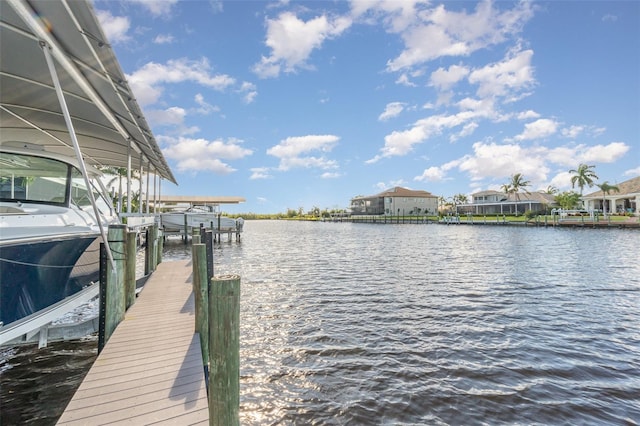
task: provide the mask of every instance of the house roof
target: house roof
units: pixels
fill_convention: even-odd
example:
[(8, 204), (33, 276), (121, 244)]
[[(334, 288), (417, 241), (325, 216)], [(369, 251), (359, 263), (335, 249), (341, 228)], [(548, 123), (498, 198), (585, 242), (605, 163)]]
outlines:
[(471, 194), (472, 196), (473, 197), (490, 195), (503, 194), (504, 196), (504, 192), (497, 191), (495, 190), (484, 190), (486, 191), (482, 191), (475, 193)]
[(362, 199), (372, 199), (388, 197), (400, 197), (423, 198), (436, 198), (438, 197), (427, 191), (421, 190), (413, 190), (401, 187), (395, 187), (386, 190), (380, 193), (374, 195), (364, 196), (358, 195), (360, 196), (353, 197), (353, 200)]
[[(633, 194), (640, 194), (640, 176), (639, 176), (617, 184), (611, 184), (618, 187), (620, 191), (611, 191), (609, 195), (616, 195), (627, 196)], [(592, 193), (583, 196), (583, 198), (602, 198), (604, 194), (602, 190), (599, 190)]]
[[(503, 192), (491, 190), (487, 190), (472, 194), (474, 198), (479, 196), (492, 195), (501, 195), (502, 197), (501, 201), (496, 201), (496, 203), (533, 202), (544, 204), (551, 204), (555, 202), (555, 195), (542, 192), (519, 192), (517, 195), (513, 193), (507, 194)], [(485, 205), (488, 203), (483, 202), (479, 203), (469, 203), (472, 204), (480, 204)]]
[(402, 197), (425, 198), (436, 198), (438, 197), (427, 191), (421, 190), (413, 190), (402, 187), (393, 187), (395, 188), (388, 189), (380, 193), (373, 196), (374, 197)]

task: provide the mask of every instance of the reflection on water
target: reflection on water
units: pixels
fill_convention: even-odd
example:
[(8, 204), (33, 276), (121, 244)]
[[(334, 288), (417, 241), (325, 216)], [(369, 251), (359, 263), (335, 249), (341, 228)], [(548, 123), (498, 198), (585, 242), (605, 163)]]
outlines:
[(38, 349), (32, 345), (12, 348), (4, 348), (0, 350), (0, 424), (4, 426), (15, 425), (54, 425), (97, 356), (97, 338), (89, 337), (78, 341), (52, 343), (47, 348)]
[[(215, 250), (215, 274), (239, 274), (242, 278), (241, 321), (241, 423), (248, 424), (636, 424), (640, 416), (640, 267), (636, 258), (640, 235), (637, 231), (422, 225), (380, 225), (270, 221), (247, 222), (241, 243), (223, 241)], [(166, 242), (164, 260), (190, 257), (190, 248), (177, 239)], [(85, 343), (75, 347), (81, 357)]]

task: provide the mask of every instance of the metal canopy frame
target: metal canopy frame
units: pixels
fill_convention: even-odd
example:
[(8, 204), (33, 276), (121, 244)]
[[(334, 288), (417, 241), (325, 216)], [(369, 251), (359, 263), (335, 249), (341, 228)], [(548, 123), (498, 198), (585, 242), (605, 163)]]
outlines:
[(173, 183), (177, 182), (160, 149), (129, 86), (112, 49), (108, 43), (89, 1), (45, 0), (7, 0), (0, 2), (0, 143), (9, 141), (28, 142), (43, 146), (46, 150), (74, 157), (74, 148), (41, 46), (42, 41), (48, 46), (58, 66), (57, 73), (85, 161), (93, 166), (130, 167), (132, 155), (143, 157), (150, 171)]

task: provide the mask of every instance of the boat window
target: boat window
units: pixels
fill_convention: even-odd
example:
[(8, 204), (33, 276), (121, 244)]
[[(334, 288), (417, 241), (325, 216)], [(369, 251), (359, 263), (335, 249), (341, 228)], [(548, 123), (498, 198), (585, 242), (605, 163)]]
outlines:
[[(94, 213), (91, 204), (91, 200), (83, 177), (80, 171), (74, 167), (72, 168), (71, 185), (71, 196), (72, 204), (88, 212)], [(92, 183), (91, 189), (92, 189), (95, 201), (99, 211), (103, 214), (110, 214), (110, 209), (109, 204), (106, 200), (104, 194)]]
[(1, 152), (0, 157), (0, 200), (5, 201), (14, 201), (59, 204), (63, 206), (66, 202), (66, 188), (69, 166), (65, 163), (56, 160), (34, 156)]

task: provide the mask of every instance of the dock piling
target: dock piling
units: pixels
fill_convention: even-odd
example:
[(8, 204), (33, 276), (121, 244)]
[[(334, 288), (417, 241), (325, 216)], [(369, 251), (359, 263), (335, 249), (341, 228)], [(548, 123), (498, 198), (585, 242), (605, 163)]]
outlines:
[(102, 349), (118, 325), (124, 317), (125, 311), (125, 269), (126, 247), (126, 225), (111, 225), (108, 230), (107, 238), (109, 246), (113, 254), (114, 265), (105, 260), (101, 260), (100, 307), (100, 329), (99, 344), (98, 351)]
[(209, 425), (220, 426), (239, 425), (239, 331), (240, 277), (236, 275), (226, 275), (215, 277), (211, 280), (211, 290), (209, 294), (209, 362), (210, 366), (209, 383)]
[(195, 238), (199, 239), (200, 235), (194, 235), (194, 242), (192, 246), (193, 287), (195, 311), (195, 331), (199, 333), (200, 339), (203, 362), (205, 370), (205, 377), (208, 373), (209, 347), (208, 302), (209, 296), (206, 260), (206, 244), (195, 243)]
[(137, 235), (137, 231), (127, 231), (126, 236), (126, 264), (125, 287), (125, 310), (132, 306), (135, 300), (136, 282), (136, 267)]

